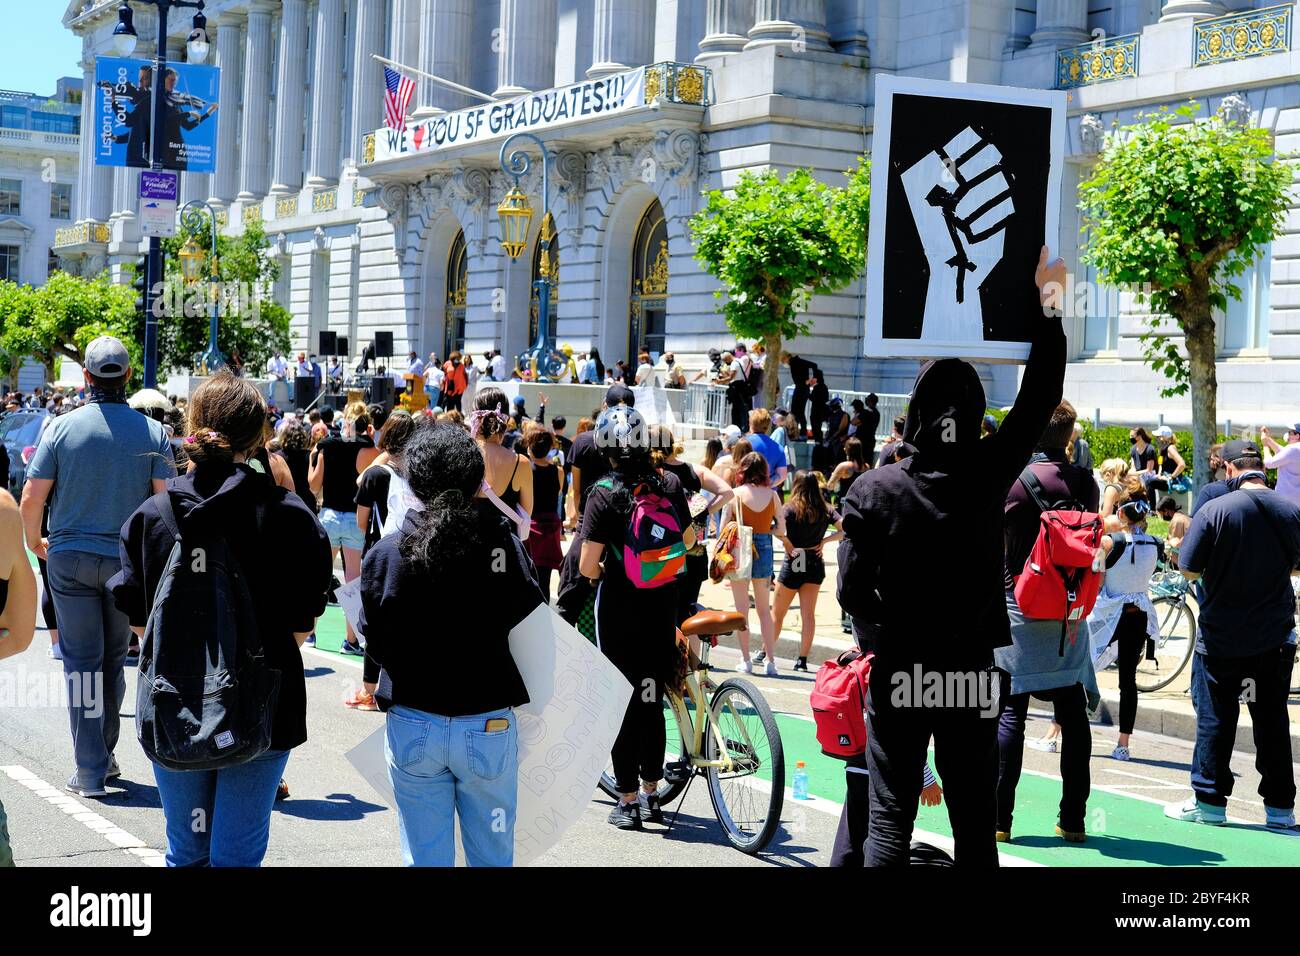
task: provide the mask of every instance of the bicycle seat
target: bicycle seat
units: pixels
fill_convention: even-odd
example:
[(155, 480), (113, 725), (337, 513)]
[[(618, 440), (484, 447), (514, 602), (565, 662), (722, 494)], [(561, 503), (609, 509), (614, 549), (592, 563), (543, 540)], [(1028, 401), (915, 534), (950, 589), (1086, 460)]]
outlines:
[(746, 629), (746, 616), (734, 611), (701, 610), (680, 625), (681, 632), (687, 636), (709, 636), (725, 634)]

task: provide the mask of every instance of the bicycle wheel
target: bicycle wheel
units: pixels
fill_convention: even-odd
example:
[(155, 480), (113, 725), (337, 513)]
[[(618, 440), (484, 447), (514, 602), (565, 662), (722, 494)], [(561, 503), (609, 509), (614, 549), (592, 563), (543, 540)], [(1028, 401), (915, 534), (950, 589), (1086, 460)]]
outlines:
[(1153, 601), (1160, 630), (1156, 643), (1155, 661), (1148, 660), (1145, 654), (1139, 660), (1136, 673), (1136, 685), (1140, 692), (1152, 692), (1168, 686), (1188, 664), (1194, 651), (1197, 629), (1196, 618), (1184, 599), (1163, 595)]
[(712, 727), (719, 729), (728, 756), (736, 763), (735, 769), (727, 772), (713, 766), (706, 769), (710, 795), (717, 816), (731, 844), (747, 854), (757, 854), (767, 845), (779, 824), (785, 785), (783, 750), (779, 731), (769, 705), (754, 685), (742, 679), (729, 679), (717, 688), (711, 700), (709, 718), (712, 726), (705, 733), (705, 757), (709, 760), (720, 760), (721, 752)]
[[(664, 718), (667, 725), (667, 738), (669, 742), (666, 760), (671, 761), (689, 759), (690, 747), (682, 737), (681, 732), (670, 708), (665, 705)], [(686, 785), (688, 779), (678, 782), (669, 782), (665, 779), (661, 779), (657, 794), (661, 804), (665, 805), (676, 799)], [(622, 796), (616, 782), (610, 762), (599, 780), (599, 789), (610, 798), (617, 800)], [(672, 740), (677, 739), (677, 748), (674, 754)]]

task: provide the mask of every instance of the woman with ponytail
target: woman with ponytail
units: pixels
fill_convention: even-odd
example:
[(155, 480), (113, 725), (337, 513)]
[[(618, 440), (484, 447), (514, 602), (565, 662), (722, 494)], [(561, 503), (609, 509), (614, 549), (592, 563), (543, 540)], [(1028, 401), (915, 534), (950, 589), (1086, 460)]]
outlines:
[(469, 417), (470, 431), (478, 445), (485, 465), (486, 483), (509, 508), (518, 510), (525, 521), (533, 513), (533, 489), (531, 465), (525, 456), (505, 447), (503, 442), (510, 429), (510, 405), (502, 389), (492, 386), (477, 390), (474, 412)]
[[(382, 537), (363, 560), (361, 630), (367, 641), (367, 654), (381, 667), (375, 701), (387, 715), (387, 758), (394, 791), (404, 860), (410, 866), (452, 866), (455, 858), (454, 830), (457, 816), (467, 860), (471, 866), (510, 866), (513, 861), (513, 836), (517, 791), (517, 732), (514, 708), (528, 702), (528, 693), (509, 649), (509, 632), (545, 601), (513, 524), (493, 507), (482, 507), (476, 497), (485, 484), (484, 460), (474, 440), (459, 426), (438, 425), (417, 429), (403, 449), (405, 479), (422, 508), (409, 510), (399, 532)], [(492, 609), (472, 622), (472, 675), (450, 661), (448, 641), (431, 640), (428, 628), (430, 595), (453, 595), (457, 605)]]
[[(324, 609), (332, 575), (329, 542), (324, 529), (301, 499), (249, 465), (262, 446), (267, 406), (255, 385), (223, 370), (204, 381), (190, 398), (185, 446), (194, 468), (168, 482), (166, 490), (146, 501), (124, 524), (120, 538), (121, 572), (109, 582), (119, 609), (128, 616), (132, 630), (141, 637), (176, 540), (163, 515), (168, 504), (183, 537), (189, 540), (223, 539), (247, 582), (267, 667), (279, 673), (279, 689), (274, 706), (269, 750), (248, 762), (215, 770), (171, 770), (155, 764), (154, 773), (166, 820), (168, 866), (259, 866), (267, 848), (271, 810), (290, 750), (306, 742), (306, 691), (300, 647)], [(272, 542), (296, 556), (294, 561), (271, 564), (265, 543)], [(205, 811), (206, 827), (193, 827), (195, 808)]]

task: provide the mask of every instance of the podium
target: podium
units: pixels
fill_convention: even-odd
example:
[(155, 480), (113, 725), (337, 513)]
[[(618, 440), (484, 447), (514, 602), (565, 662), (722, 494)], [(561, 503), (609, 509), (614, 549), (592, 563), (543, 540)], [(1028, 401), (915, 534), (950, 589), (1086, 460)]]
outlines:
[(406, 373), (403, 377), (407, 384), (406, 392), (402, 397), (400, 403), (403, 408), (410, 412), (422, 411), (428, 407), (428, 397), (424, 389), (424, 381), (422, 376)]

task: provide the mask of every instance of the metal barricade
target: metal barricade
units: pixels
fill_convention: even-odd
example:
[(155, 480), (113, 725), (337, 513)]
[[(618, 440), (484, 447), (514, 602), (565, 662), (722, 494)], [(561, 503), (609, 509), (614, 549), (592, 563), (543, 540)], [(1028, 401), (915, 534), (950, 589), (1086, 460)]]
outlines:
[[(893, 418), (905, 416), (910, 396), (905, 394), (876, 393), (878, 401), (876, 406), (880, 414), (877, 438), (877, 446), (889, 438)], [(861, 398), (864, 402), (869, 392), (835, 389), (829, 389), (830, 398), (839, 398), (847, 410), (853, 400)], [(786, 386), (782, 397), (784, 407), (790, 408), (793, 401), (794, 385)]]
[(727, 388), (722, 386), (701, 382), (688, 384), (683, 405), (683, 419), (686, 423), (723, 429), (731, 422), (730, 413), (730, 403), (727, 398)]

